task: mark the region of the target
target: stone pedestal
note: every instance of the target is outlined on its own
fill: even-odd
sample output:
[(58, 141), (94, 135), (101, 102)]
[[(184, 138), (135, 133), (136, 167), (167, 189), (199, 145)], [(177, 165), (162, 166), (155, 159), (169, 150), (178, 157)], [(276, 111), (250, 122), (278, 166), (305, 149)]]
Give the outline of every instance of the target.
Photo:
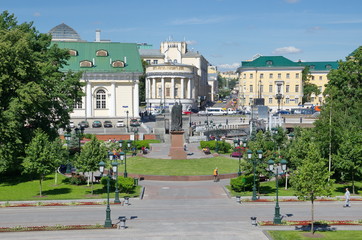
[(170, 157), (171, 155), (171, 159), (187, 159), (187, 155), (185, 151), (184, 150), (184, 136), (183, 138), (184, 131), (171, 131), (171, 146), (169, 154)]

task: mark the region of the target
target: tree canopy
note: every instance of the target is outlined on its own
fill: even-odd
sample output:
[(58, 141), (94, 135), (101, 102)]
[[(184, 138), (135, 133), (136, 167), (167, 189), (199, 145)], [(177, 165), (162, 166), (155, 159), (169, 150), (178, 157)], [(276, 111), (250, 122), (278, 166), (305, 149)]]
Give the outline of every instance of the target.
[(68, 124), (74, 103), (80, 101), (83, 94), (81, 90), (82, 85), (79, 80), (82, 73), (63, 73), (60, 69), (65, 65), (69, 55), (67, 49), (61, 49), (56, 46), (50, 47), (51, 35), (39, 33), (33, 26), (33, 22), (19, 24), (13, 14), (4, 11), (0, 15), (0, 125), (5, 127), (0, 128), (0, 173), (11, 171), (21, 165), (21, 158), (24, 154), (24, 148), (33, 138), (35, 129), (42, 129), (53, 141), (58, 135), (58, 129), (63, 128)]

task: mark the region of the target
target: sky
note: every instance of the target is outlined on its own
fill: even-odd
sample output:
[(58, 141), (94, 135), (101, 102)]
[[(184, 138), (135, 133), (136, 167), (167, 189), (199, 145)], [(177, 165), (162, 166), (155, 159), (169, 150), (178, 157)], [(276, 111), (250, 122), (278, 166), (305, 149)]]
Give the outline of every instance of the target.
[(7, 11), (17, 17), (18, 23), (33, 22), (36, 29), (42, 33), (46, 33), (55, 26), (64, 23), (73, 28), (85, 41), (95, 41), (95, 29), (101, 29), (101, 38), (117, 42), (146, 43), (153, 45), (153, 49), (159, 49), (161, 42), (166, 40), (181, 41), (187, 41), (189, 50), (197, 51), (203, 55), (211, 65), (217, 66), (219, 71), (235, 71), (242, 61), (250, 60), (257, 54), (268, 56), (283, 56), (293, 61), (331, 61), (342, 60), (362, 44), (362, 0), (356, 0), (216, 0), (155, 0), (151, 1), (139, 0), (105, 0), (101, 1), (89, 0), (64, 0), (60, 1), (44, 0), (0, 0), (0, 12)]

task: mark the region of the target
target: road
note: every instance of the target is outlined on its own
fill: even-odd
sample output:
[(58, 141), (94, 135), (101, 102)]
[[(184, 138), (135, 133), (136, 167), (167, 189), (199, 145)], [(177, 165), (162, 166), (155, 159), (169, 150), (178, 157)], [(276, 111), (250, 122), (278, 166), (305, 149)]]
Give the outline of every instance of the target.
[[(51, 232), (7, 233), (0, 233), (1, 239), (65, 239), (69, 238), (84, 239), (160, 239), (259, 239), (267, 239), (263, 233), (261, 228), (252, 226), (249, 217), (256, 216), (258, 221), (273, 220), (275, 202), (257, 203), (246, 203), (238, 204), (234, 198), (229, 198), (223, 186), (228, 183), (228, 179), (217, 183), (210, 181), (188, 182), (172, 182), (144, 181), (140, 182), (146, 189), (144, 199), (130, 199), (130, 206), (111, 205), (111, 216), (114, 224), (119, 216), (126, 216), (129, 220), (125, 223), (129, 228), (122, 230), (90, 230)], [(106, 205), (96, 206), (73, 206), (10, 208), (1, 208), (0, 227), (23, 225), (22, 226), (90, 224), (104, 224)], [(353, 202), (352, 208), (342, 208), (343, 201), (335, 202), (315, 202), (315, 218), (322, 220), (347, 220), (360, 219), (362, 215), (362, 202)], [(310, 220), (310, 202), (281, 202), (280, 206), (283, 217), (288, 220)]]

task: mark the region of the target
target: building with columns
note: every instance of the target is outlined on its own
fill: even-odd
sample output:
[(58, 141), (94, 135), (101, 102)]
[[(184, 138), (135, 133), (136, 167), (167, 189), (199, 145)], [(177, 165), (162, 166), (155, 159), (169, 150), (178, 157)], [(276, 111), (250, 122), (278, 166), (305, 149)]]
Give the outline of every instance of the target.
[(215, 101), (218, 99), (218, 71), (216, 66), (209, 66), (208, 69), (208, 83), (211, 88), (210, 93), (210, 101), (214, 102)]
[(179, 102), (183, 104), (183, 109), (187, 110), (192, 108), (196, 109), (205, 104), (210, 98), (211, 88), (208, 84), (208, 61), (202, 55), (197, 52), (192, 51), (188, 51), (186, 42), (169, 41), (161, 42), (160, 49), (139, 49), (140, 54), (142, 59), (148, 63), (146, 70), (146, 104), (148, 108), (155, 109), (161, 108), (166, 110), (173, 106), (175, 102)]
[(139, 78), (143, 73), (142, 63), (138, 51), (137, 44), (133, 43), (120, 43), (100, 40), (100, 30), (96, 30), (96, 42), (90, 42), (82, 41), (73, 29), (64, 24), (61, 24), (51, 30), (52, 37), (52, 44), (69, 50), (70, 58), (62, 70), (66, 71), (70, 70), (74, 72), (83, 71), (80, 81), (85, 83), (84, 90), (85, 95), (81, 101), (75, 104), (73, 113), (71, 113), (71, 118), (76, 124), (83, 120), (91, 121), (95, 120), (110, 120), (115, 124), (118, 119), (135, 118), (139, 117)]

